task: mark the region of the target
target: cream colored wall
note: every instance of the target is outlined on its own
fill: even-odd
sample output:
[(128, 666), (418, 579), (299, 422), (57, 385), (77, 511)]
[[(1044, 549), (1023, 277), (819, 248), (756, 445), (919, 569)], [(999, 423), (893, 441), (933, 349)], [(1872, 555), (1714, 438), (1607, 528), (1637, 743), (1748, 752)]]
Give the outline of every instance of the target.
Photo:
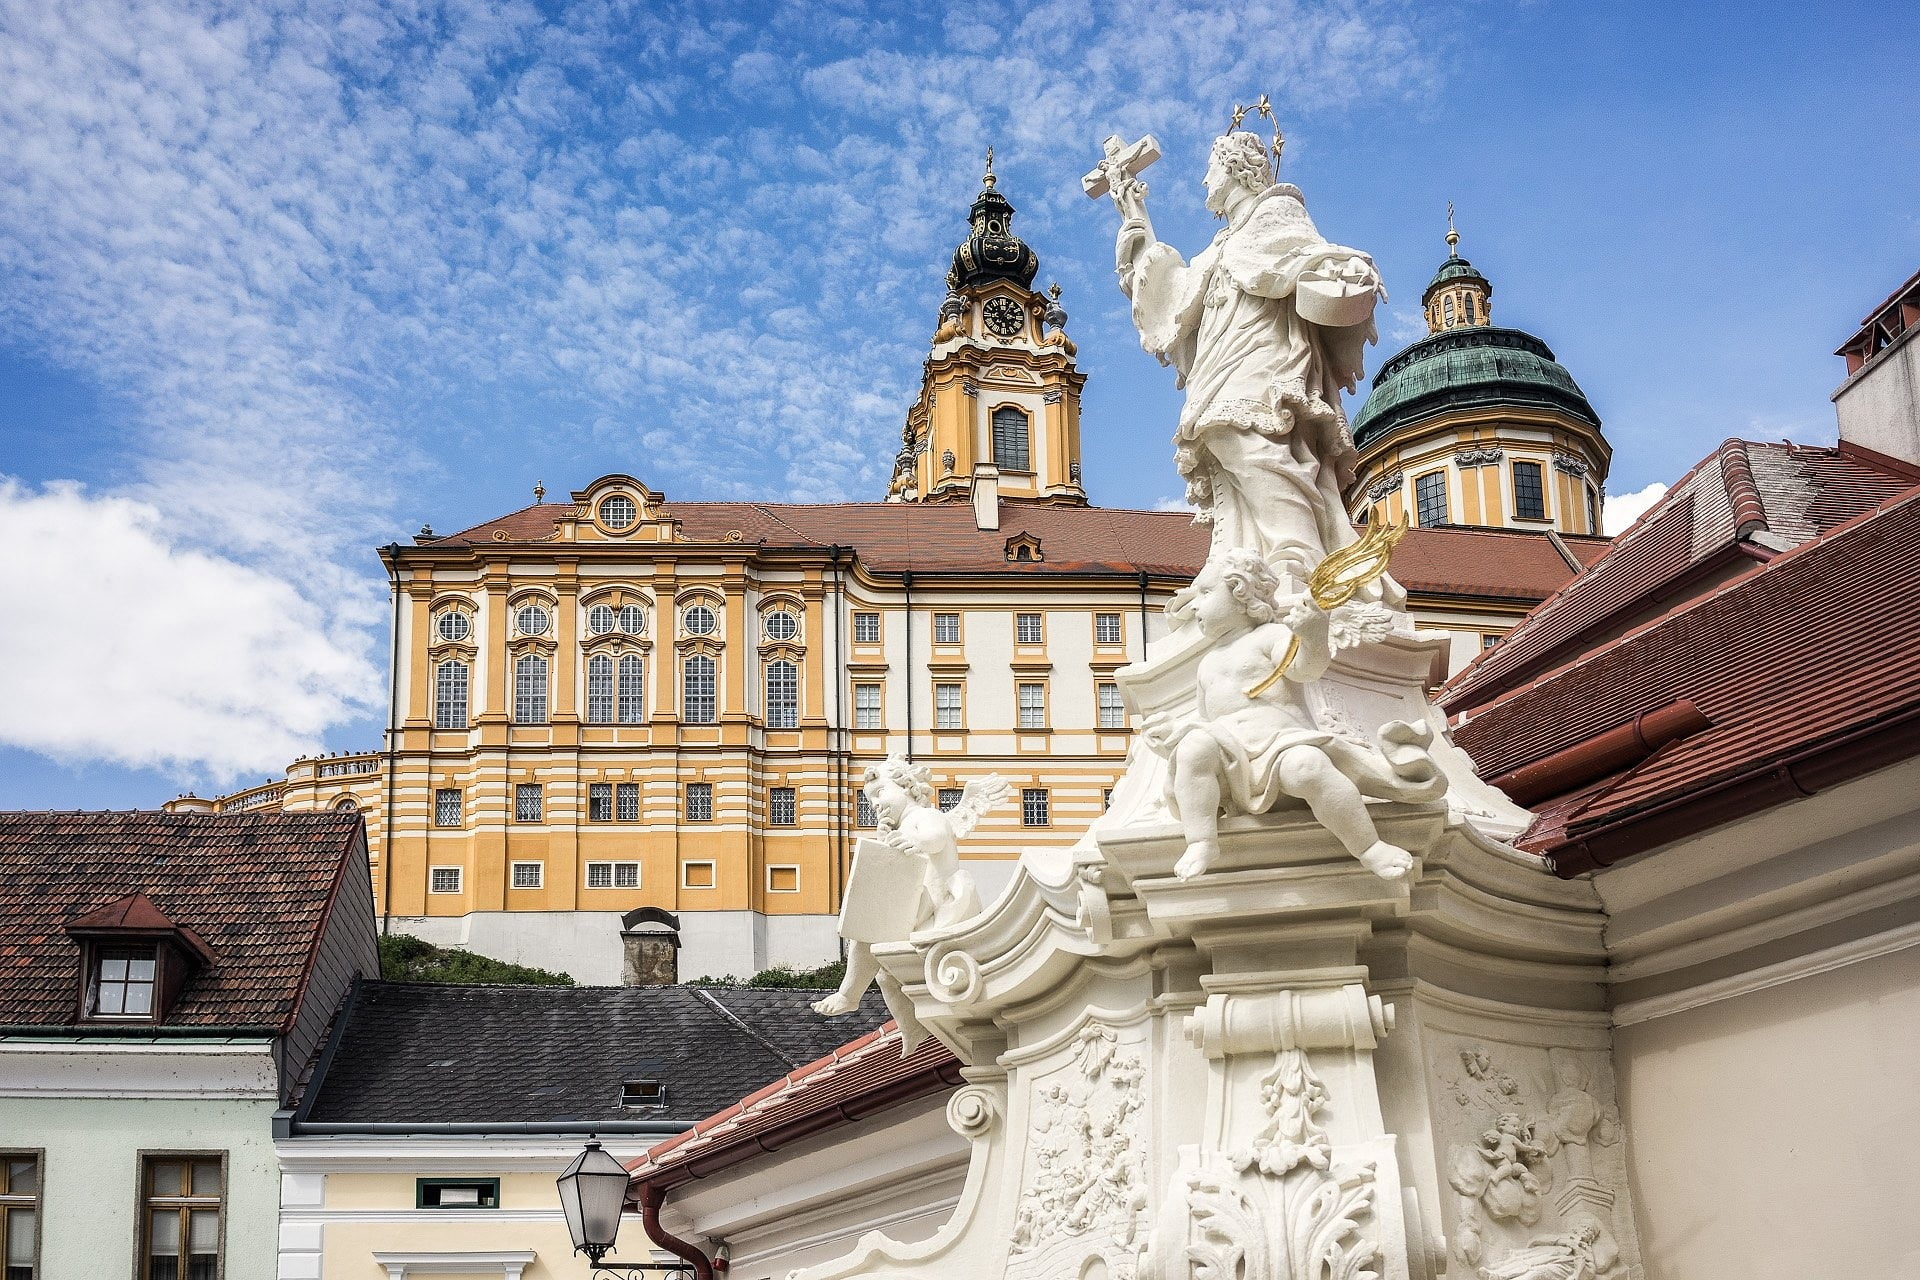
[(1920, 1090), (1914, 1089), (1914, 1060), (1920, 1049), (1920, 946), (1616, 1031), (1615, 1053), (1641, 1239), (1650, 1280), (1809, 1280), (1813, 1277), (1920, 1276), (1920, 1243), (1908, 1226), (1920, 1197)]

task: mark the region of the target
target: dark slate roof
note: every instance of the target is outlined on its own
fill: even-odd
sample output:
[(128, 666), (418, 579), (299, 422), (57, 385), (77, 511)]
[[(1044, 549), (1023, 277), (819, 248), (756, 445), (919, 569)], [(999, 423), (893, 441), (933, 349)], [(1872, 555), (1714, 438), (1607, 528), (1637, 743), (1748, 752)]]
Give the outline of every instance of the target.
[(1450, 411), (1491, 406), (1510, 406), (1558, 411), (1597, 428), (1601, 422), (1581, 390), (1544, 341), (1521, 330), (1487, 325), (1465, 325), (1427, 335), (1387, 361), (1375, 377), (1367, 400), (1353, 420), (1352, 434), (1360, 445), (1404, 427)]
[(164, 1025), (170, 1027), (225, 1027), (283, 1031), (291, 1025), (341, 876), (353, 858), (365, 858), (360, 815), (331, 812), (216, 815), (151, 812), (0, 812), (0, 1024), (53, 1028), (76, 1024), (82, 950), (66, 932), (68, 924), (132, 895), (143, 895), (165, 920), (192, 932), (213, 957), (190, 975)]
[[(689, 987), (553, 987), (366, 982), (359, 985), (345, 1026), (302, 1124), (522, 1124), (652, 1120), (692, 1122), (724, 1107), (884, 1022), (886, 1014), (877, 993), (869, 991), (858, 1013), (825, 1019), (807, 1007), (821, 991)], [(667, 1097), (664, 1110), (622, 1110), (623, 1083), (642, 1078), (665, 1082)]]
[(1444, 261), (1425, 289), (1424, 294), (1430, 294), (1436, 288), (1451, 281), (1461, 279), (1469, 279), (1487, 283), (1483, 274), (1471, 265), (1470, 261), (1455, 253)]

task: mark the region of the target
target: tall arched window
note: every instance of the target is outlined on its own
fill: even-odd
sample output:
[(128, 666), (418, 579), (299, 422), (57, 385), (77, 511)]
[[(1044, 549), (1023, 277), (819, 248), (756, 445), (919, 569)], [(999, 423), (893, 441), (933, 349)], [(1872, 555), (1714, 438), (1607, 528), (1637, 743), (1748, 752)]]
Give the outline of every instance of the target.
[(695, 653), (686, 658), (683, 664), (683, 724), (711, 724), (717, 722), (717, 684), (715, 659)]
[(518, 724), (543, 724), (548, 722), (548, 661), (544, 656), (525, 655), (515, 662), (515, 687), (514, 722)]
[(587, 718), (590, 723), (599, 724), (614, 722), (614, 666), (612, 657), (601, 654), (589, 658), (587, 670)]
[(618, 722), (624, 724), (636, 724), (644, 722), (644, 661), (638, 654), (625, 654), (620, 657), (618, 664)]
[(994, 464), (1000, 470), (1029, 471), (1029, 419), (1026, 413), (1018, 408), (1004, 406), (994, 410), (991, 418)]
[(765, 723), (767, 728), (796, 728), (798, 724), (798, 665), (788, 660), (776, 660), (768, 663), (766, 670), (766, 700)]
[(1454, 323), (1454, 298), (1450, 295), (1443, 299), (1443, 314), (1445, 327), (1452, 327)]
[(440, 729), (467, 729), (469, 709), (469, 668), (465, 662), (449, 659), (437, 664), (435, 672), (435, 728)]

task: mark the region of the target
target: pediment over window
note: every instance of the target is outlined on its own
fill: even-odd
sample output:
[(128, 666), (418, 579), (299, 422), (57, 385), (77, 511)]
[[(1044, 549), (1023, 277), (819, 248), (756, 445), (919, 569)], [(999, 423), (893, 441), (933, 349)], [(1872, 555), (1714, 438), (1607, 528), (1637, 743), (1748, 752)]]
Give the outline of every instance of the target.
[(1006, 559), (1011, 562), (1040, 562), (1045, 560), (1040, 538), (1025, 532), (1021, 532), (1007, 539), (1005, 545)]

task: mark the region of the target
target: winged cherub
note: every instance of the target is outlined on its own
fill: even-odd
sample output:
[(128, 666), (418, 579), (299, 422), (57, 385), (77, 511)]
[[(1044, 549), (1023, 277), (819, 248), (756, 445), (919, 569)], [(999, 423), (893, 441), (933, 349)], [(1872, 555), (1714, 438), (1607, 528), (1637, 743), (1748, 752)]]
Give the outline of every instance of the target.
[[(812, 1005), (816, 1012), (830, 1017), (853, 1011), (869, 984), (879, 977), (890, 1007), (900, 1018), (902, 1003), (871, 952), (874, 941), (905, 941), (913, 932), (952, 925), (980, 912), (981, 902), (971, 875), (960, 866), (957, 843), (974, 829), (982, 814), (1008, 797), (1010, 786), (996, 774), (970, 780), (955, 808), (943, 812), (934, 802), (935, 794), (928, 769), (896, 754), (864, 770), (861, 787), (878, 821), (875, 839), (894, 850), (910, 855), (921, 862), (918, 902), (862, 901), (856, 850), (856, 872), (842, 910), (842, 934), (849, 942), (845, 977), (837, 991)], [(897, 937), (860, 941), (850, 936), (849, 921), (891, 917)]]

